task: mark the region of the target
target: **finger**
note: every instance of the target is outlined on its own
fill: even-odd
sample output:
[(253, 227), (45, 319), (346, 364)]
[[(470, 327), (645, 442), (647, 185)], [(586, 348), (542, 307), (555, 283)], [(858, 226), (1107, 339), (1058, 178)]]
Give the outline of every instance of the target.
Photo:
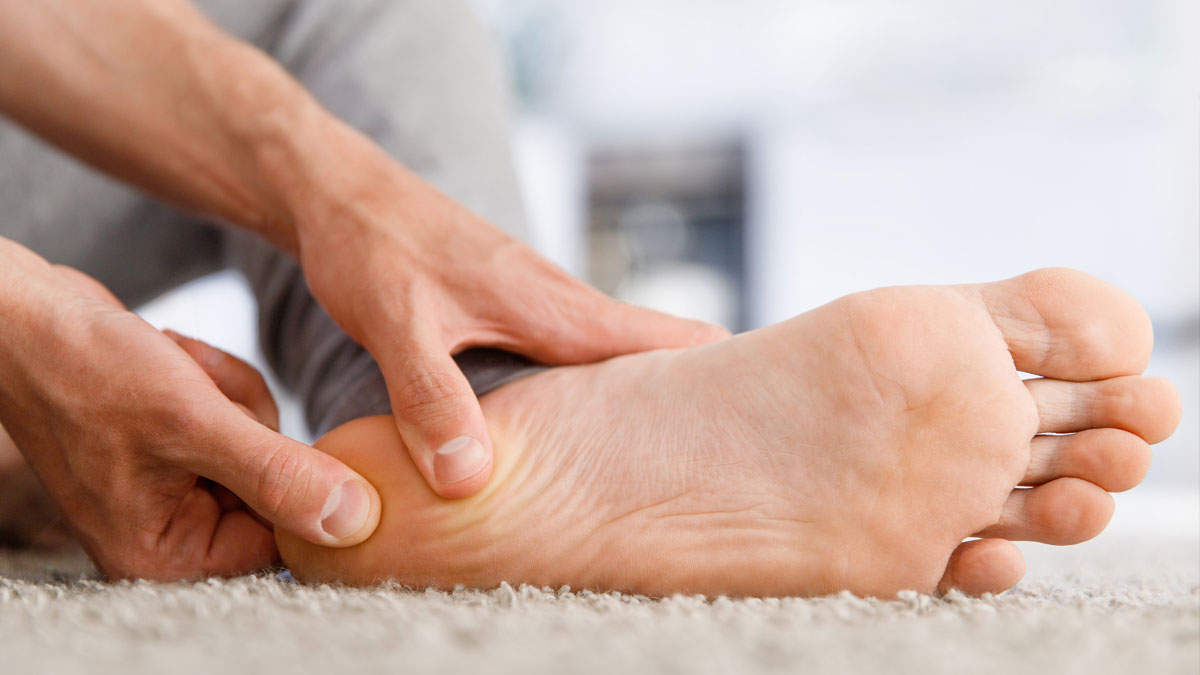
[(206, 562), (206, 566), (212, 575), (232, 576), (256, 572), (280, 564), (280, 558), (271, 528), (258, 521), (251, 513), (243, 510), (235, 510), (222, 514), (212, 537)]
[(350, 546), (365, 540), (378, 525), (381, 499), (375, 489), (361, 476), (333, 457), (279, 434), (248, 418), (225, 400), (218, 410), (205, 415), (186, 436), (193, 439), (194, 450), (179, 460), (185, 468), (228, 488), (252, 509), (279, 527), (316, 544), (338, 547)]
[(253, 366), (230, 354), (199, 340), (183, 336), (170, 329), (161, 331), (178, 344), (209, 376), (221, 391), (231, 400), (249, 409), (257, 420), (273, 430), (279, 431), (279, 415), (277, 406), (263, 377)]
[(487, 427), (479, 403), (466, 378), (445, 349), (435, 341), (426, 339), (403, 349), (387, 350), (387, 356), (381, 362), (399, 432), (415, 464), (435, 493), (446, 498), (461, 498), (474, 494), (485, 485), (491, 474), (493, 451)]
[(237, 511), (242, 511), (246, 513), (251, 517), (268, 529), (272, 529), (272, 523), (249, 507), (236, 495), (223, 486), (210, 481), (209, 489), (220, 508), (222, 513)]
[(722, 327), (696, 320), (682, 318), (615, 300), (583, 283), (560, 287), (555, 297), (531, 299), (521, 304), (523, 317), (523, 341), (509, 348), (535, 360), (549, 364), (564, 364), (600, 361), (620, 355), (660, 349), (695, 347), (728, 338), (730, 332)]
[(181, 501), (158, 542), (166, 562), (135, 574), (114, 570), (108, 575), (120, 577), (136, 576), (161, 580), (189, 579), (201, 575), (230, 576), (254, 572), (278, 564), (279, 557), (270, 528), (254, 520), (246, 511), (238, 509), (226, 510), (220, 507), (220, 499), (199, 483)]
[(246, 508), (244, 502), (228, 489), (205, 478), (200, 478), (197, 483), (211, 494), (219, 508), (221, 513), (225, 513), (237, 510), (243, 510)]

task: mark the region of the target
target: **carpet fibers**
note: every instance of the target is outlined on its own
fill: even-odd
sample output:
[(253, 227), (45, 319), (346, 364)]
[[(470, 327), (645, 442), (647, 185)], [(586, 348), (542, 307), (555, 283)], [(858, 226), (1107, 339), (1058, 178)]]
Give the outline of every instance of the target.
[(300, 586), (274, 575), (187, 584), (103, 583), (81, 558), (0, 552), (0, 673), (263, 673), (490, 672), (552, 673), (653, 672), (680, 673), (868, 672), (973, 673), (1200, 673), (1200, 552), (1196, 539), (1182, 540), (1111, 540), (1073, 549), (1026, 546), (1030, 574), (1014, 591), (973, 600), (956, 594), (941, 599), (909, 593), (891, 602), (844, 595), (813, 599), (650, 598), (572, 590), (523, 587), (448, 593), (385, 587), (366, 589)]

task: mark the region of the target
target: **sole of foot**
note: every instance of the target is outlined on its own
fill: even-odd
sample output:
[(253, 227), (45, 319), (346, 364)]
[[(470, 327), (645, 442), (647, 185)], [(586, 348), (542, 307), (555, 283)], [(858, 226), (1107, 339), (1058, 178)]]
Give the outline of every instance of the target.
[(1147, 472), (1151, 445), (1172, 434), (1181, 414), (1178, 394), (1166, 380), (1141, 377), (1152, 347), (1151, 325), (1139, 304), (1121, 290), (1078, 271), (1049, 269), (986, 285), (887, 288), (851, 295), (782, 323), (695, 349), (635, 354), (592, 365), (556, 368), (512, 383), (482, 398), (497, 455), (493, 477), (480, 494), (454, 502), (437, 497), (416, 473), (389, 417), (363, 418), (336, 429), (317, 443), (374, 482), (384, 501), (379, 529), (367, 542), (345, 550), (316, 547), (281, 532), (276, 536), (284, 561), (304, 581), (370, 584), (390, 579), (412, 587), (496, 586), (500, 581), (651, 594), (820, 595), (847, 590), (866, 596), (893, 597), (899, 590), (1000, 592), (1018, 583), (1025, 565), (1011, 539), (1071, 545), (1098, 535), (1113, 514), (1110, 492), (1132, 488)]

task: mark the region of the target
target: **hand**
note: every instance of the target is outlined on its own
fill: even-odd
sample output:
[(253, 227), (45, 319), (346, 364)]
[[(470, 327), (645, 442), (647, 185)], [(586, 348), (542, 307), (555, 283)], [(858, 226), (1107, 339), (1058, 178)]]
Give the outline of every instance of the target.
[(245, 364), (200, 342), (164, 335), (122, 307), (96, 282), (73, 270), (55, 268), (25, 249), (0, 240), (7, 284), (0, 343), (0, 421), (46, 487), (99, 569), (108, 576), (172, 579), (244, 573), (273, 563), (277, 556), (271, 531), (254, 513), (315, 543), (345, 547), (366, 539), (379, 521), (379, 496), (363, 478), (329, 456), (276, 433), (277, 414), (261, 377)]
[[(445, 498), (471, 496), (487, 482), (492, 468), (492, 448), (480, 405), (451, 355), (473, 346), (495, 346), (547, 364), (588, 363), (627, 353), (698, 345), (727, 337), (725, 329), (619, 303), (561, 270), (526, 246), (471, 213), (388, 159), (368, 155), (342, 164), (363, 169), (345, 174), (373, 176), (369, 182), (325, 185), (337, 195), (335, 207), (309, 202), (295, 212), (301, 262), (313, 293), (333, 318), (377, 359), (387, 383), (399, 431), (415, 463), (433, 490)], [(354, 139), (343, 139), (341, 147), (353, 147)]]
[[(418, 468), (435, 491), (446, 498), (473, 495), (491, 476), (492, 450), (481, 409), (450, 355), (469, 346), (499, 346), (549, 364), (581, 363), (654, 348), (684, 347), (722, 338), (724, 330), (619, 304), (571, 277), (455, 203), (399, 165), (367, 139), (333, 117), (281, 68), (259, 51), (228, 36), (184, 0), (129, 0), (119, 3), (45, 0), (0, 3), (0, 62), (21, 65), (0, 70), (0, 111), (78, 158), (177, 205), (260, 234), (281, 249), (299, 256), (315, 296), (333, 318), (377, 358), (387, 382), (399, 430)], [(74, 37), (47, 51), (43, 45), (64, 33)]]

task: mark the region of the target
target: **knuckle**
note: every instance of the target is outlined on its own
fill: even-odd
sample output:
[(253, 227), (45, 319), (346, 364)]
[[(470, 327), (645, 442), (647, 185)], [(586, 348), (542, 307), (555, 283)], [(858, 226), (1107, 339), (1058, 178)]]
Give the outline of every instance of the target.
[(140, 420), (129, 422), (137, 427), (125, 430), (132, 436), (142, 438), (137, 447), (171, 463), (182, 463), (211, 444), (213, 419), (210, 409), (200, 401), (185, 398), (166, 401), (162, 404), (143, 408)]
[(400, 409), (407, 417), (427, 422), (434, 422), (453, 417), (457, 412), (458, 406), (454, 404), (460, 393), (458, 385), (454, 377), (438, 371), (424, 370), (408, 379), (399, 391)]
[(259, 504), (269, 515), (277, 514), (289, 508), (291, 504), (297, 502), (299, 496), (307, 492), (312, 480), (311, 468), (295, 453), (282, 445), (269, 450), (262, 459), (257, 474), (256, 494)]
[(201, 401), (184, 398), (168, 402), (157, 410), (157, 416), (163, 418), (164, 424), (157, 424), (155, 428), (174, 429), (182, 436), (190, 438), (206, 436), (213, 422), (212, 417), (206, 406)]

